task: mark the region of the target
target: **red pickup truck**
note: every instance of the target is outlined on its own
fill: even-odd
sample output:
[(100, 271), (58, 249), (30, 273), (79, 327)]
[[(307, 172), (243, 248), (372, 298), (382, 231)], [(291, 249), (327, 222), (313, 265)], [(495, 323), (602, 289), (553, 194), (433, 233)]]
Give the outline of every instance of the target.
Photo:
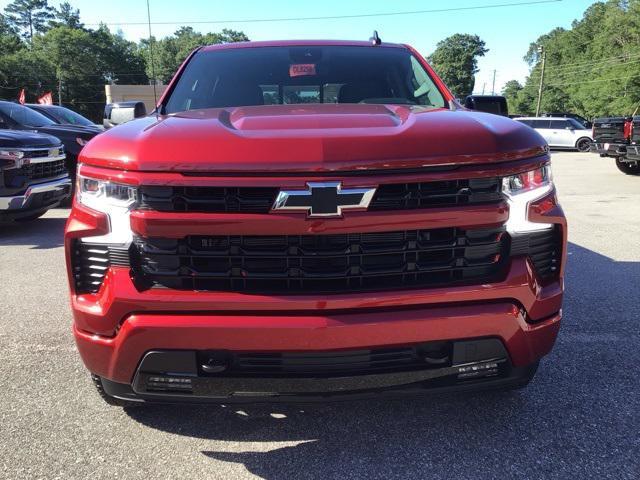
[(521, 387), (531, 380), (541, 358), (551, 350), (560, 326), (567, 229), (551, 177), (549, 149), (537, 132), (508, 118), (463, 109), (420, 54), (407, 46), (372, 42), (292, 41), (228, 44), (199, 48), (186, 59), (152, 114), (121, 125), (93, 139), (81, 152), (77, 192), (64, 237), (74, 319), (73, 331), (81, 357), (107, 403), (305, 401), (392, 395), (433, 391)]

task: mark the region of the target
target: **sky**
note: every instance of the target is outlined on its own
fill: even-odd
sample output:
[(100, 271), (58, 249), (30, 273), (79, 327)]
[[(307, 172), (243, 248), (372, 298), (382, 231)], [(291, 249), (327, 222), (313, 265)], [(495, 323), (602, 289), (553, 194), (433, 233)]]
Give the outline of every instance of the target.
[[(224, 28), (244, 31), (251, 40), (306, 39), (330, 39), (367, 40), (376, 28), (383, 41), (411, 44), (425, 56), (433, 52), (438, 41), (456, 33), (478, 34), (490, 51), (479, 61), (479, 71), (476, 77), (475, 93), (492, 93), (494, 69), (496, 94), (508, 80), (514, 79), (523, 81), (528, 73), (528, 66), (522, 59), (532, 41), (556, 27), (570, 28), (572, 21), (581, 18), (584, 11), (594, 0), (559, 0), (541, 4), (435, 12), (359, 18), (262, 22), (242, 22), (238, 20), (312, 17), (340, 15), (353, 15), (476, 7), (541, 0), (399, 0), (392, 1), (368, 0), (324, 0), (317, 2), (305, 0), (150, 0), (151, 22), (166, 22), (170, 24), (152, 24), (152, 33), (157, 37), (169, 35), (183, 25), (191, 25), (197, 32), (218, 31)], [(122, 22), (147, 22), (147, 0), (68, 0), (74, 7), (80, 9), (81, 19), (89, 28), (100, 22), (106, 22), (113, 31), (121, 30), (127, 39), (136, 41), (149, 35), (147, 25), (126, 25)], [(4, 8), (10, 1), (0, 0), (0, 9)], [(191, 22), (220, 22), (232, 20), (228, 23), (205, 23), (195, 24)], [(57, 5), (57, 0), (50, 0), (50, 4)]]

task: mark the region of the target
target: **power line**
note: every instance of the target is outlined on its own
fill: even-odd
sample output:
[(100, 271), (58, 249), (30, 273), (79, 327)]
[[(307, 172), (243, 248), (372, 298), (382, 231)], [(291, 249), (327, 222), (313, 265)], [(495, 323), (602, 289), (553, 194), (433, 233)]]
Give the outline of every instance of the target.
[[(152, 22), (152, 25), (169, 25), (216, 24), (253, 23), (304, 21), (329, 20), (381, 17), (390, 16), (417, 15), (431, 13), (440, 13), (490, 9), (510, 7), (526, 6), (561, 2), (564, 0), (529, 0), (531, 1), (490, 4), (473, 6), (407, 11), (398, 11), (363, 14), (341, 15), (302, 17), (294, 17), (239, 19), (215, 20), (179, 21), (166, 21)], [(88, 23), (84, 25), (95, 26), (99, 25), (116, 26), (126, 26), (147, 25), (149, 22), (144, 21), (140, 22), (110, 22)]]
[(580, 81), (556, 84), (552, 83), (547, 84), (547, 86), (557, 87), (562, 86), (575, 85), (588, 83), (592, 83), (609, 82), (615, 80), (620, 80), (632, 78), (636, 77), (640, 77), (640, 73), (636, 73), (631, 75), (619, 77), (615, 77), (602, 79)]
[(572, 64), (559, 64), (550, 67), (554, 69), (561, 71), (566, 70), (570, 71), (577, 70), (594, 65), (604, 64), (608, 63), (619, 62), (623, 63), (627, 60), (636, 58), (640, 57), (640, 53), (631, 54), (623, 55), (616, 57), (607, 57), (594, 61)]

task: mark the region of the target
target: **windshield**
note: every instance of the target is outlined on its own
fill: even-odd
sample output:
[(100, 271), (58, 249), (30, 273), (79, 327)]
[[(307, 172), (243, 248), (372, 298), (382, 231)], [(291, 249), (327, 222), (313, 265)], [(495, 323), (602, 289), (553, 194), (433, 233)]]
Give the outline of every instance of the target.
[(61, 123), (64, 124), (86, 126), (94, 126), (93, 122), (79, 114), (71, 110), (64, 107), (56, 106), (50, 106), (45, 108), (47, 112)]
[(22, 126), (35, 127), (42, 127), (56, 124), (52, 120), (39, 113), (34, 111), (27, 107), (16, 103), (0, 103), (0, 112)]
[(165, 105), (165, 114), (194, 109), (258, 105), (320, 103), (364, 103), (421, 105), (436, 108), (446, 107), (444, 98), (418, 60), (407, 49), (391, 47), (321, 46), (297, 47), (262, 47), (204, 51), (197, 53), (187, 65)]
[(573, 118), (569, 118), (567, 119), (573, 128), (578, 129), (586, 129), (585, 125), (583, 124), (579, 121)]

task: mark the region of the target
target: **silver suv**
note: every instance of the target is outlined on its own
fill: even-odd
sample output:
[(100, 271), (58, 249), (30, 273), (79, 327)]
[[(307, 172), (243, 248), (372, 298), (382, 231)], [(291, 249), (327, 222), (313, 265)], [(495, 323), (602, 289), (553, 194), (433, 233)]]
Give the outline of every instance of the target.
[(579, 122), (572, 118), (536, 117), (521, 117), (514, 120), (533, 128), (544, 137), (550, 147), (555, 148), (561, 148), (576, 149), (582, 152), (588, 152), (593, 139), (591, 129), (587, 129)]

